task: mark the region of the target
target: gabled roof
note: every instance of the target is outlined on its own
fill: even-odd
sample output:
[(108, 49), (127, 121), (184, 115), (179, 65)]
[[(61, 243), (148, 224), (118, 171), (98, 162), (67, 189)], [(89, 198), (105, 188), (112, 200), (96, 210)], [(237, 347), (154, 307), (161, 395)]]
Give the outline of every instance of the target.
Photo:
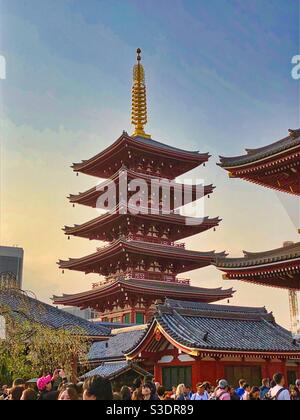
[(104, 377), (110, 380), (112, 380), (121, 375), (127, 372), (132, 370), (138, 374), (142, 376), (151, 375), (151, 374), (137, 365), (124, 360), (125, 361), (111, 362), (106, 362), (102, 364), (94, 369), (88, 372), (81, 377), (81, 379), (85, 379), (97, 375)]
[(300, 358), (300, 347), (289, 332), (276, 324), (273, 315), (267, 312), (265, 308), (249, 308), (199, 303), (193, 304), (189, 302), (177, 301), (167, 299), (164, 305), (159, 305), (153, 321), (138, 344), (133, 346), (126, 355), (129, 359), (136, 357), (147, 347), (158, 328), (167, 341), (171, 342), (176, 347), (188, 353), (196, 355), (220, 352), (226, 354), (248, 353), (253, 354), (259, 353), (274, 354), (278, 357), (285, 357)]
[(121, 277), (110, 283), (104, 284), (103, 286), (84, 292), (70, 295), (64, 294), (61, 296), (53, 296), (54, 303), (60, 305), (88, 306), (95, 302), (95, 303), (101, 299), (111, 299), (112, 295), (119, 293), (122, 289), (127, 292), (135, 294), (141, 294), (145, 297), (152, 297), (156, 299), (163, 299), (167, 297), (181, 298), (183, 297), (187, 300), (199, 300), (211, 302), (226, 299), (232, 297), (234, 292), (232, 288), (228, 289), (217, 288), (213, 289), (184, 285), (179, 283), (162, 281), (134, 279), (125, 279)]
[[(168, 159), (173, 159), (184, 162), (189, 166), (183, 170), (184, 172), (193, 168), (207, 161), (210, 157), (208, 153), (200, 153), (197, 151), (188, 151), (164, 144), (149, 138), (137, 137), (131, 137), (125, 131), (123, 134), (112, 144), (104, 150), (91, 158), (80, 163), (74, 163), (72, 166), (73, 170), (95, 176), (104, 177), (107, 172), (107, 162), (110, 160), (114, 162), (115, 156), (120, 156), (126, 152), (127, 154), (127, 149), (141, 153), (145, 156), (157, 157)], [(116, 160), (117, 165), (120, 165), (120, 159)]]
[(20, 316), (40, 324), (56, 329), (61, 329), (61, 328), (72, 331), (78, 330), (92, 338), (99, 338), (103, 336), (110, 336), (110, 329), (102, 326), (96, 325), (91, 322), (78, 317), (33, 298), (22, 293), (21, 291), (13, 289), (8, 289), (6, 290), (1, 290), (0, 295), (0, 306), (8, 307), (14, 313)]
[(246, 149), (247, 154), (239, 156), (233, 157), (226, 157), (220, 156), (220, 162), (218, 165), (224, 168), (230, 168), (244, 166), (256, 162), (264, 160), (276, 155), (282, 154), (289, 150), (300, 147), (300, 129), (295, 130), (290, 130), (290, 135), (282, 139), (264, 147), (259, 148), (255, 149)]

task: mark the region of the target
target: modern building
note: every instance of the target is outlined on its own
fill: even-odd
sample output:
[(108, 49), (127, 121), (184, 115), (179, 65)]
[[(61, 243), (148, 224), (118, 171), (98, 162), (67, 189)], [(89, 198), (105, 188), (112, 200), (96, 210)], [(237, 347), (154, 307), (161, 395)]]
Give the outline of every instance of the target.
[(21, 289), (22, 288), (23, 266), (24, 249), (17, 247), (0, 246), (0, 281), (7, 283), (15, 283), (16, 286)]

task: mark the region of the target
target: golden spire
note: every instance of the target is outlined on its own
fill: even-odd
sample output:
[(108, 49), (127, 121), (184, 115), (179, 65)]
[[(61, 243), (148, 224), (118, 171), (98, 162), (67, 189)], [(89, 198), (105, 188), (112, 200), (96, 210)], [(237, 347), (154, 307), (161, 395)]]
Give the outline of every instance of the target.
[(135, 124), (135, 130), (132, 136), (135, 137), (139, 136), (148, 138), (152, 137), (144, 132), (144, 126), (147, 122), (147, 109), (146, 96), (145, 75), (143, 66), (140, 64), (141, 58), (141, 51), (138, 47), (137, 52), (137, 64), (134, 65), (133, 70), (133, 76), (132, 99), (132, 106), (131, 121), (134, 126)]

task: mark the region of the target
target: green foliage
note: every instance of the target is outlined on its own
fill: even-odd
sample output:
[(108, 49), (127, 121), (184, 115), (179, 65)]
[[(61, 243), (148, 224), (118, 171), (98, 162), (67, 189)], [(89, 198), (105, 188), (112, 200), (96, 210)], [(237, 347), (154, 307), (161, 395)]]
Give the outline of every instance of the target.
[[(23, 294), (17, 311), (13, 310), (9, 307), (0, 306), (0, 315), (4, 316), (6, 323), (6, 340), (0, 340), (0, 382), (9, 382), (18, 376), (27, 379), (39, 376), (44, 372), (52, 372), (57, 368), (63, 368), (65, 372), (68, 376), (72, 376), (76, 370), (76, 362), (80, 359), (85, 361), (89, 345), (88, 340), (80, 329), (69, 326), (59, 329), (55, 329), (44, 325), (31, 318), (30, 307), (30, 303), (27, 296)], [(0, 289), (0, 293), (21, 293), (16, 291)], [(41, 305), (41, 316), (43, 310)]]

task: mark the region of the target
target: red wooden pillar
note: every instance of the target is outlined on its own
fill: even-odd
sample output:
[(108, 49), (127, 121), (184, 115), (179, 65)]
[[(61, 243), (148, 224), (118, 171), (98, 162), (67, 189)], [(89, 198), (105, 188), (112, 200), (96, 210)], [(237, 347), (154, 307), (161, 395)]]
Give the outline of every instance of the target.
[(268, 358), (264, 360), (264, 365), (262, 367), (262, 377), (265, 378), (271, 378), (272, 374), (271, 372), (270, 365), (271, 360)]
[(224, 379), (224, 367), (221, 361), (219, 360), (222, 360), (218, 357), (216, 357), (215, 360), (216, 360), (215, 365), (215, 380)]
[(131, 319), (130, 320), (131, 324), (135, 324), (135, 310), (133, 309), (131, 309), (131, 313), (130, 317)]
[(155, 382), (160, 382), (158, 383), (162, 384), (162, 370), (161, 366), (156, 362), (158, 361), (155, 361), (154, 366), (154, 374)]

